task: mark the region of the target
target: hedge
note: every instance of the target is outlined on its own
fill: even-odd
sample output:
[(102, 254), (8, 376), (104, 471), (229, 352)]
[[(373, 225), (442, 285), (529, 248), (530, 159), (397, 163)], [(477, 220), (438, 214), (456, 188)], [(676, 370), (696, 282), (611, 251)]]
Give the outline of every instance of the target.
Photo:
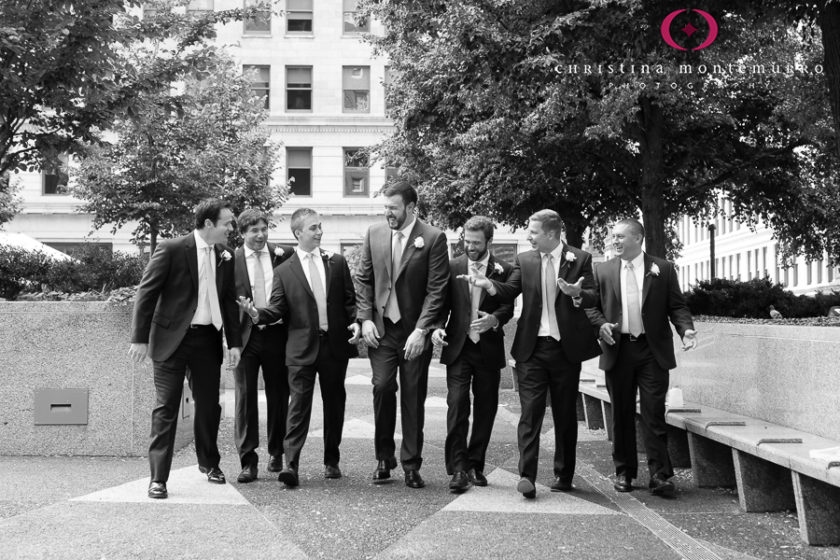
[(795, 295), (779, 284), (774, 284), (768, 278), (745, 281), (718, 279), (702, 281), (686, 294), (687, 303), (693, 315), (700, 315), (743, 318), (768, 318), (771, 305), (786, 318), (825, 317), (832, 306), (840, 306), (840, 292), (819, 293), (814, 296)]

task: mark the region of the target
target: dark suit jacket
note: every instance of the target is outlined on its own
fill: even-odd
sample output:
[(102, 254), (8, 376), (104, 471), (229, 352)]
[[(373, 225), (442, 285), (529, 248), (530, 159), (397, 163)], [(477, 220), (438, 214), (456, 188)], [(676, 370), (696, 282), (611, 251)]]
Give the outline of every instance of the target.
[[(447, 281), (449, 276), (447, 243), (445, 234), (440, 230), (417, 220), (409, 237), (405, 242), (396, 283), (397, 296), (402, 322), (409, 332), (416, 328), (431, 329), (440, 323), (444, 309)], [(359, 321), (372, 320), (380, 334), (384, 334), (384, 312), (391, 286), (392, 270), (392, 231), (386, 223), (369, 227), (364, 241), (359, 274), (358, 317)]]
[[(241, 295), (253, 301), (253, 296), (246, 263), (244, 248), (240, 246), (235, 253), (235, 264), (236, 292), (237, 300)], [(289, 259), (294, 253), (294, 247), (283, 245), (278, 245), (268, 242), (267, 247), (271, 258), (272, 268), (276, 269), (281, 263)], [(253, 324), (251, 320), (245, 316), (245, 312), (240, 309), (240, 330), (243, 348), (247, 345)], [(282, 251), (281, 255), (275, 254), (277, 249)]]
[[(676, 272), (673, 264), (665, 260), (644, 254), (645, 275), (642, 290), (642, 320), (647, 341), (656, 360), (663, 369), (672, 369), (676, 367), (672, 331), (669, 324), (669, 318), (682, 338), (687, 329), (694, 329), (692, 317), (680, 289)], [(594, 272), (597, 293), (599, 297), (597, 305), (587, 311), (593, 325), (599, 328), (606, 322), (619, 324), (614, 332), (618, 335), (622, 319), (622, 306), (620, 281), (621, 259), (616, 257), (599, 265)], [(615, 336), (616, 343), (611, 346), (601, 342), (603, 351), (599, 366), (602, 370), (611, 370), (616, 361), (621, 341), (619, 336)], [(659, 275), (651, 274), (651, 268), (654, 263), (659, 269)]]
[[(164, 361), (173, 354), (185, 336), (198, 305), (198, 260), (194, 235), (191, 233), (182, 237), (162, 241), (149, 261), (136, 294), (131, 332), (131, 343), (149, 343), (149, 355), (153, 361)], [(216, 285), (228, 348), (242, 347), (240, 331), (239, 316), (235, 290), (233, 251), (218, 243), (214, 247), (216, 262)], [(223, 349), (219, 344), (218, 352), (219, 362), (223, 360)], [(227, 260), (222, 256), (225, 252), (228, 256)]]
[[(300, 258), (295, 250), (289, 259), (275, 269), (272, 294), (267, 308), (259, 310), (259, 323), (271, 324), (282, 317), (288, 328), (288, 339), (286, 347), (286, 365), (291, 366), (313, 365), (317, 359), (320, 345), (318, 312), (315, 297), (305, 276)], [(346, 328), (356, 320), (356, 295), (348, 265), (343, 256), (322, 251), (325, 270), (328, 324), (328, 339), (331, 352), (338, 359), (348, 359), (358, 355), (356, 346), (347, 342), (351, 335)]]
[[(446, 331), (448, 345), (443, 348), (440, 362), (447, 365), (457, 361), (469, 332), (471, 304), (471, 285), (456, 277), (461, 274), (468, 274), (469, 258), (464, 254), (450, 261), (450, 272), (447, 298), (449, 313)], [(514, 307), (512, 302), (502, 303), (497, 296), (491, 296), (482, 289), (480, 299), (479, 310), (492, 314), (498, 319), (499, 325), (495, 331), (491, 329), (481, 334), (479, 342), (479, 347), (488, 365), (501, 369), (506, 366), (503, 326), (512, 318)], [(503, 261), (497, 260), (491, 253), (485, 275), (489, 278), (505, 282), (513, 270), (513, 266)], [(495, 269), (496, 263), (504, 270), (498, 273)]]
[[(592, 274), (591, 254), (564, 244), (558, 276), (570, 283), (575, 283), (582, 277), (582, 303), (580, 307), (575, 307), (570, 297), (558, 290), (555, 302), (555, 309), (563, 350), (570, 361), (581, 362), (601, 354), (598, 343), (584, 308), (592, 305), (598, 301)], [(541, 263), (540, 251), (533, 250), (518, 254), (514, 269), (506, 283), (493, 281), (500, 299), (510, 302), (521, 293), (523, 297), (522, 313), (519, 319), (511, 353), (518, 362), (528, 361), (535, 348), (542, 310)], [(569, 262), (566, 258), (567, 251), (575, 254), (575, 261)]]

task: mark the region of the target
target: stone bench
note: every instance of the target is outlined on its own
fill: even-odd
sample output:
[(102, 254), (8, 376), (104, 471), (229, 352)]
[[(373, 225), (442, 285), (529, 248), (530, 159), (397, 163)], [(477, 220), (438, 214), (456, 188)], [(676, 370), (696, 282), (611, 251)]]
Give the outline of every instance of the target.
[[(669, 431), (669, 450), (674, 466), (691, 468), (697, 487), (737, 487), (741, 509), (746, 512), (766, 512), (796, 509), (802, 540), (811, 545), (840, 545), (840, 462), (812, 457), (811, 451), (839, 447), (840, 442), (787, 427), (695, 403), (685, 402), (682, 407), (666, 409), (666, 420)], [(579, 404), (582, 408), (587, 429), (607, 429), (608, 438), (612, 439), (612, 414), (609, 395), (599, 375), (583, 372), (579, 386)]]

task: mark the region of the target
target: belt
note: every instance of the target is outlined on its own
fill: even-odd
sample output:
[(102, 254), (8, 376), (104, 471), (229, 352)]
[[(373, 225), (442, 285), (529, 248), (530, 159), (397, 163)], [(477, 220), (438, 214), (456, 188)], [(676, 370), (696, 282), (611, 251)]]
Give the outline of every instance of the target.
[(537, 339), (539, 341), (546, 342), (550, 342), (558, 344), (561, 342), (557, 340), (550, 336), (538, 336)]
[(638, 337), (628, 333), (621, 333), (621, 341), (632, 342), (645, 341), (646, 339), (645, 333), (641, 333)]
[(212, 324), (205, 325), (203, 324), (190, 324), (189, 328), (194, 330), (203, 329), (211, 329), (216, 330), (215, 326)]

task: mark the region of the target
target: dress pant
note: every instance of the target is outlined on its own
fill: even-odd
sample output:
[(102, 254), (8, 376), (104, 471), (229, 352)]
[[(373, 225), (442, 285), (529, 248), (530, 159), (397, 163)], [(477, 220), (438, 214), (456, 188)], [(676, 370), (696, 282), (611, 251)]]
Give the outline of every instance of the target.
[(576, 402), (581, 368), (580, 362), (570, 362), (563, 350), (562, 344), (549, 337), (538, 337), (534, 351), (529, 359), (516, 365), (521, 408), (521, 414), (518, 426), (518, 442), (520, 454), (519, 469), (520, 475), (534, 482), (537, 474), (540, 436), (545, 412), (547, 395), (549, 395), (554, 423), (555, 446), (553, 475), (565, 482), (571, 482), (574, 474), (576, 459), (577, 431), (578, 427)]
[(640, 406), (642, 433), (647, 456), (650, 475), (660, 474), (667, 478), (674, 475), (667, 447), (667, 428), (665, 418), (665, 399), (669, 384), (669, 371), (660, 367), (645, 338), (632, 342), (623, 334), (615, 366), (606, 372), (605, 378), (612, 405), (613, 423), (613, 459), (617, 474), (636, 478), (638, 473), (638, 461), (636, 443), (636, 397), (637, 387), (640, 397)]
[(287, 431), (284, 443), (287, 463), (290, 467), (297, 469), (299, 465), (300, 454), (308, 434), (311, 416), (315, 377), (318, 376), (323, 406), (324, 460), (325, 465), (338, 466), (340, 459), (339, 447), (342, 439), (346, 400), (345, 381), (348, 359), (334, 357), (330, 349), (326, 334), (320, 336), (318, 356), (314, 364), (302, 366), (298, 365), (288, 365), (289, 373), (290, 397)]
[(432, 356), (432, 347), (429, 341), (421, 355), (411, 360), (405, 360), (404, 346), (410, 332), (406, 332), (402, 321), (395, 324), (385, 319), (385, 330), (377, 348), (368, 348), (371, 363), (375, 422), (375, 449), (377, 460), (388, 460), (395, 456), (395, 434), (397, 405), (396, 396), (397, 390), (401, 386), (400, 398), (402, 439), (400, 460), (404, 470), (417, 470), (422, 464), (423, 429), (428, 380), (428, 370)]
[[(498, 395), (500, 380), (500, 369), (487, 365), (479, 346), (467, 337), (460, 355), (455, 361), (447, 366), (447, 435), (445, 443), (445, 460), (447, 473), (451, 475), (455, 472), (469, 470), (484, 471), (486, 454), (498, 406)], [(470, 406), (470, 388), (474, 397), (472, 430), (468, 441)]]
[(258, 373), (261, 367), (264, 381), (267, 410), (267, 450), (270, 455), (279, 458), (283, 453), (283, 441), (285, 437), (289, 395), (288, 371), (285, 362), (285, 347), (287, 339), (287, 328), (283, 325), (271, 325), (261, 329), (253, 327), (247, 344), (243, 350), (240, 361), (234, 372), (235, 392), (235, 413), (234, 436), (242, 467), (250, 466), (257, 467), (258, 461), (256, 450), (259, 446)]
[(156, 397), (156, 404), (152, 412), (151, 440), (149, 454), (152, 481), (167, 482), (169, 476), (174, 448), (179, 410), (181, 404), (184, 378), (189, 367), (189, 385), (192, 392), (194, 404), (194, 417), (193, 421), (196, 452), (199, 465), (207, 468), (218, 467), (220, 458), (217, 441), (221, 411), (219, 400), (220, 373), (221, 365), (219, 347), (222, 343), (221, 332), (210, 326), (190, 327), (176, 351), (167, 360), (154, 362), (154, 381)]

